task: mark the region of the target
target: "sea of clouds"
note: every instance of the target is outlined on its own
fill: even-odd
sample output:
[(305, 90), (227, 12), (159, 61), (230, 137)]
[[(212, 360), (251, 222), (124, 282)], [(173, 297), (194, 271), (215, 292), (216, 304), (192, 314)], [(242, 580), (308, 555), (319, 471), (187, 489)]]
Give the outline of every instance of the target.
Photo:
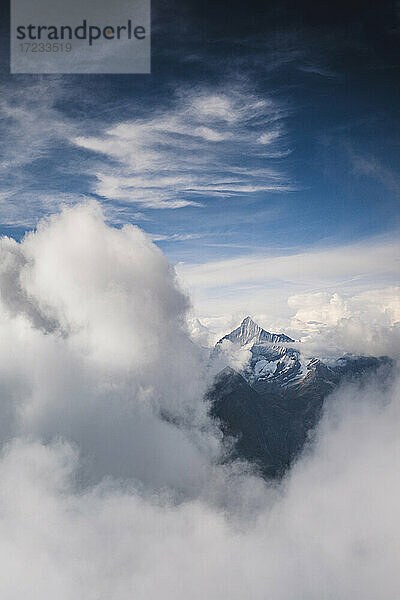
[(398, 378), (389, 384), (371, 380), (367, 385), (342, 387), (330, 399), (314, 440), (281, 484), (266, 484), (247, 464), (226, 464), (220, 432), (208, 415), (208, 407), (203, 398), (211, 377), (203, 350), (190, 337), (187, 319), (190, 303), (179, 287), (174, 271), (159, 249), (137, 227), (110, 228), (97, 204), (83, 204), (44, 221), (20, 243), (3, 237), (0, 249), (0, 401), (0, 586), (2, 600), (77, 600), (206, 599), (343, 600), (393, 600), (399, 594), (400, 518), (398, 513), (400, 444), (400, 399)]

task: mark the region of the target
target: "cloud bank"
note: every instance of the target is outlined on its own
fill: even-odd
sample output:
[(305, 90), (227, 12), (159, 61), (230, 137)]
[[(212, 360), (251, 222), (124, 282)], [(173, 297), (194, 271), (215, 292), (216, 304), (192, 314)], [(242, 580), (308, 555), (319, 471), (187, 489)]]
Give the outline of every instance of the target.
[(296, 311), (289, 328), (302, 340), (302, 344), (308, 352), (318, 356), (340, 355), (344, 352), (367, 355), (387, 355), (398, 358), (400, 347), (400, 287), (391, 286), (386, 288), (375, 290), (370, 290), (345, 298), (338, 294), (331, 294), (324, 292), (291, 296), (288, 301), (290, 307)]
[(249, 314), (262, 326), (269, 331), (285, 333), (297, 340), (303, 340), (303, 350), (320, 357), (348, 352), (352, 353), (397, 356), (400, 345), (400, 289), (398, 285), (399, 259), (399, 244), (394, 238), (373, 238), (367, 242), (275, 256), (252, 255), (200, 264), (179, 263), (176, 269), (183, 286), (190, 292), (196, 312), (202, 324), (209, 329), (209, 344), (211, 345), (238, 325), (241, 320)]
[(86, 598), (90, 600), (166, 599), (265, 599), (391, 599), (396, 597), (400, 581), (398, 575), (400, 524), (397, 510), (400, 402), (398, 381), (382, 387), (372, 381), (362, 388), (346, 387), (331, 398), (314, 441), (280, 487), (266, 485), (245, 465), (221, 466), (223, 452), (217, 428), (210, 421), (202, 397), (208, 381), (202, 353), (192, 341), (186, 327), (188, 300), (179, 288), (174, 272), (157, 247), (138, 229), (130, 226), (118, 229), (107, 226), (97, 205), (82, 205), (45, 221), (19, 244), (8, 238), (1, 239), (0, 282), (0, 329), (3, 342), (0, 351), (1, 424), (0, 495), (0, 586), (5, 600), (21, 600), (31, 596), (42, 600)]
[[(2, 348), (2, 364), (7, 366), (3, 394), (12, 406), (11, 423), (2, 423), (10, 435), (35, 435), (49, 440), (60, 435), (76, 443), (92, 463), (89, 469), (98, 476), (135, 477), (157, 487), (201, 478), (204, 460), (195, 443), (189, 441), (191, 429), (211, 454), (217, 450), (214, 438), (208, 439), (206, 409), (201, 399), (206, 385), (200, 354), (185, 331), (185, 316), (188, 300), (176, 285), (173, 271), (161, 253), (139, 229), (129, 226), (119, 230), (106, 226), (97, 205), (87, 205), (64, 211), (62, 216), (43, 222), (35, 233), (27, 235), (21, 244), (7, 238), (2, 238), (0, 274), (2, 305), (1, 320), (2, 338), (9, 341)], [(160, 412), (183, 423), (179, 430), (159, 418)], [(177, 460), (169, 461), (173, 452)]]

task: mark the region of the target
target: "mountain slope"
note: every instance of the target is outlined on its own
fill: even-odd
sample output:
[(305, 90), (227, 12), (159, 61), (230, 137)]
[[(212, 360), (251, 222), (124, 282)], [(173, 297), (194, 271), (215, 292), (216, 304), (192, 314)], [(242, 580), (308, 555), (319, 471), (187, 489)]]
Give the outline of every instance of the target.
[(251, 360), (243, 375), (252, 386), (268, 389), (271, 383), (276, 383), (280, 385), (289, 385), (303, 374), (304, 370), (300, 360), (300, 352), (292, 346), (294, 340), (283, 334), (277, 334), (266, 331), (253, 322), (250, 317), (246, 317), (238, 328), (217, 342), (213, 353), (222, 355), (230, 343), (233, 349), (245, 347), (251, 352)]
[(372, 373), (380, 372), (383, 379), (389, 378), (393, 363), (388, 357), (356, 357), (347, 355), (328, 365), (316, 358), (305, 361), (298, 350), (290, 346), (293, 340), (282, 334), (272, 334), (259, 327), (248, 316), (239, 327), (218, 342), (214, 350), (214, 356), (223, 353), (225, 345), (230, 343), (239, 348), (244, 347), (250, 350), (250, 363), (239, 373), (228, 367), (219, 373), (208, 394), (211, 405), (211, 415), (218, 420), (224, 436), (235, 439), (232, 454), (232, 458), (243, 458), (255, 464), (267, 478), (280, 477), (301, 451), (310, 433), (320, 418), (325, 398), (344, 381), (363, 381)]
[(294, 340), (283, 334), (272, 334), (266, 331), (252, 321), (251, 317), (246, 317), (242, 322), (239, 327), (219, 340), (218, 344), (221, 344), (224, 340), (228, 340), (234, 343), (238, 343), (241, 345), (245, 345), (249, 343), (255, 344), (267, 342), (268, 343), (278, 344), (285, 343), (293, 343)]
[(243, 458), (256, 465), (266, 478), (274, 478), (282, 475), (291, 462), (292, 458), (301, 447), (305, 433), (299, 428), (293, 429), (291, 415), (280, 406), (278, 398), (271, 396), (266, 400), (253, 390), (242, 376), (230, 368), (226, 368), (218, 375), (212, 388), (209, 392), (208, 397), (211, 402), (211, 415), (219, 421), (223, 433), (226, 437), (235, 439), (231, 458)]

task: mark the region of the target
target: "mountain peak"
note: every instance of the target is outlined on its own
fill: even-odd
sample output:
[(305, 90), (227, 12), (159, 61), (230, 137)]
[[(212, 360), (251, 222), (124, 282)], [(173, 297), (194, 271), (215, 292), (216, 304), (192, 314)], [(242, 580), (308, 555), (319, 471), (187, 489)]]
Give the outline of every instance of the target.
[(255, 341), (260, 341), (263, 336), (263, 333), (267, 333), (248, 316), (244, 319), (239, 327), (234, 331), (238, 332), (244, 343), (247, 343), (256, 337)]
[(248, 317), (244, 318), (241, 324), (243, 325), (247, 323), (251, 323), (251, 324), (255, 325), (254, 321), (252, 320), (250, 316), (246, 316)]
[(283, 334), (276, 334), (266, 331), (253, 321), (249, 315), (242, 322), (238, 328), (237, 328), (229, 334), (223, 337), (218, 343), (219, 343), (226, 339), (234, 343), (238, 343), (243, 346), (248, 344), (271, 343), (277, 344), (282, 343), (290, 343), (295, 341)]
[(239, 327), (240, 328), (250, 331), (258, 332), (264, 330), (257, 324), (256, 324), (250, 316), (246, 316), (248, 317), (244, 318)]

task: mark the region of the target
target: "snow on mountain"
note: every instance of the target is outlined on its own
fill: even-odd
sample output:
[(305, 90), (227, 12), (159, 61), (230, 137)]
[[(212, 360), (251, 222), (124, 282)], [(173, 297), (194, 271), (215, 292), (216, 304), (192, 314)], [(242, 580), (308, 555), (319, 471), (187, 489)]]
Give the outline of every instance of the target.
[[(309, 433), (318, 422), (326, 399), (342, 382), (362, 381), (372, 375), (377, 375), (380, 382), (391, 381), (394, 362), (387, 357), (354, 356), (346, 354), (335, 360), (325, 360), (302, 356), (289, 336), (267, 332), (247, 317), (236, 330), (225, 336), (215, 345), (211, 358), (220, 369), (208, 394), (211, 405), (211, 414), (217, 419), (223, 433), (231, 441), (233, 437), (236, 441), (232, 449), (233, 457), (243, 458), (256, 465), (267, 478), (281, 477), (301, 451), (309, 437)], [(236, 356), (236, 365), (232, 360)]]
[(299, 351), (288, 344), (294, 344), (294, 340), (283, 334), (270, 333), (255, 323), (250, 317), (246, 317), (242, 322), (239, 327), (218, 341), (215, 348), (216, 353), (223, 353), (226, 349), (226, 344), (230, 342), (237, 348), (245, 348), (250, 351), (250, 359), (243, 371), (243, 376), (252, 385), (256, 384), (261, 385), (274, 382), (284, 386), (292, 383), (305, 373)]
[(259, 326), (248, 316), (242, 322), (239, 327), (221, 339), (218, 343), (220, 343), (224, 340), (228, 340), (234, 343), (238, 343), (241, 345), (264, 343), (271, 343), (275, 344), (286, 343), (293, 343), (294, 340), (283, 334), (275, 334), (267, 332)]
[[(255, 323), (250, 317), (246, 317), (242, 322), (239, 327), (219, 340), (215, 346), (213, 353), (213, 358), (225, 359), (228, 364), (236, 369), (253, 389), (262, 394), (269, 394), (273, 388), (288, 389), (294, 386), (308, 385), (315, 377), (328, 383), (341, 373), (350, 373), (354, 370), (369, 368), (376, 359), (372, 358), (356, 356), (346, 354), (333, 360), (327, 360), (303, 355), (298, 348), (294, 347), (295, 341), (284, 334), (271, 333), (265, 330)], [(241, 357), (235, 363), (231, 357)]]

